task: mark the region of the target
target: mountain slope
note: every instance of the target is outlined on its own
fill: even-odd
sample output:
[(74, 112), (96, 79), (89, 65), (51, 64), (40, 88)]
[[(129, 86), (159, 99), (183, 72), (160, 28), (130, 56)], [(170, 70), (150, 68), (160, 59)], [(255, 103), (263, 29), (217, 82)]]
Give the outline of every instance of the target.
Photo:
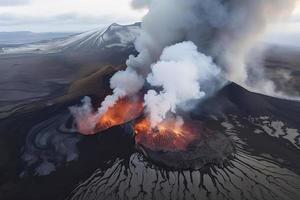
[(133, 24), (124, 26), (115, 23), (106, 28), (100, 28), (85, 32), (75, 35), (64, 38), (22, 45), (20, 45), (13, 47), (3, 47), (0, 51), (0, 55), (15, 54), (29, 54), (27, 53), (43, 54), (63, 52), (73, 50), (83, 51), (90, 50), (95, 50), (104, 48), (119, 47), (127, 47), (130, 45), (132, 45), (140, 30), (140, 24), (138, 23)]

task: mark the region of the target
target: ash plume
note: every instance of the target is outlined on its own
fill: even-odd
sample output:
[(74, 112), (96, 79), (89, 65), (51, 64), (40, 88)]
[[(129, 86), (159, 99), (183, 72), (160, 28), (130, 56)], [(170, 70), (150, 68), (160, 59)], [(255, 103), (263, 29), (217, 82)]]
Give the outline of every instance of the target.
[[(176, 113), (177, 108), (182, 106), (189, 101), (203, 98), (206, 94), (210, 94), (220, 86), (225, 80), (233, 81), (244, 86), (249, 82), (249, 71), (257, 65), (247, 65), (249, 56), (269, 24), (288, 16), (292, 11), (298, 0), (132, 0), (132, 6), (137, 9), (147, 8), (148, 12), (142, 21), (142, 31), (135, 43), (135, 47), (138, 52), (138, 56), (130, 56), (126, 63), (128, 67), (125, 71), (118, 72), (112, 79), (111, 84), (114, 93), (105, 99), (95, 116), (99, 117), (121, 97), (133, 94), (142, 88), (145, 81), (155, 88), (148, 91), (145, 96), (145, 110), (152, 120), (152, 124), (158, 123), (165, 118), (169, 112)], [(133, 90), (127, 90), (126, 85), (130, 86)], [(255, 82), (251, 76), (251, 84)]]
[(298, 0), (198, 0), (188, 0), (182, 1), (166, 0), (162, 1), (158, 0), (134, 0), (132, 6), (147, 4), (149, 11), (147, 15), (143, 18), (142, 27), (142, 33), (136, 42), (136, 49), (141, 53), (136, 57), (131, 57), (127, 63), (129, 66), (133, 66), (139, 68), (143, 66), (147, 68), (158, 59), (164, 48), (173, 44), (184, 41), (193, 41), (197, 46), (199, 51), (213, 58), (217, 64), (221, 67), (227, 79), (241, 84), (245, 82), (248, 78), (246, 62), (250, 52), (265, 30), (268, 24), (278, 20), (290, 14)]

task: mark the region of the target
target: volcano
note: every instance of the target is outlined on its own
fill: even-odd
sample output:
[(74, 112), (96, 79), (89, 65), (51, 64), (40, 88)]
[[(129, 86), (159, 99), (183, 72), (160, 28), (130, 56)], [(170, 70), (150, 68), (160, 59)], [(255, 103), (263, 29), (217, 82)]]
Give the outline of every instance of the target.
[[(0, 124), (0, 199), (155, 199), (279, 199), (299, 200), (300, 176), (300, 140), (300, 103), (296, 101), (280, 99), (252, 92), (233, 82), (229, 82), (212, 95), (204, 99), (187, 114), (183, 116), (185, 123), (180, 130), (173, 121), (153, 130), (146, 117), (140, 113), (140, 103), (127, 119), (128, 110), (108, 113), (110, 117), (126, 119), (113, 123), (109, 120), (100, 121), (93, 134), (83, 135), (79, 131), (68, 107), (80, 104), (83, 96), (89, 96), (93, 105), (97, 108), (106, 95), (111, 93), (108, 81), (116, 71), (123, 70), (125, 61), (129, 54), (135, 53), (132, 42), (121, 47), (107, 41), (108, 47), (95, 49), (90, 42), (68, 48), (59, 48), (66, 43), (47, 42), (55, 47), (55, 51), (38, 50), (21, 52), (15, 49), (0, 55), (0, 70), (7, 75), (2, 77)], [(281, 68), (291, 71), (293, 82), (297, 83), (299, 72), (298, 67), (298, 53), (288, 54), (289, 62), (279, 55), (267, 57), (266, 66), (271, 74)], [(115, 35), (121, 30), (131, 30), (132, 26), (115, 29)], [(292, 91), (298, 91), (294, 84), (288, 85)], [(22, 73), (14, 73), (8, 69), (21, 70)], [(34, 80), (29, 78), (32, 74), (36, 75)]]

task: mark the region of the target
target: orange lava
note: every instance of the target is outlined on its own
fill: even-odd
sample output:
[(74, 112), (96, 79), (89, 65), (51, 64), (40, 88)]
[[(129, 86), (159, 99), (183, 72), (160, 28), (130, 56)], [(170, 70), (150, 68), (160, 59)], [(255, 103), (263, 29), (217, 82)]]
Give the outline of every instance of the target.
[(124, 124), (138, 117), (143, 111), (143, 104), (141, 100), (142, 99), (137, 98), (135, 99), (131, 99), (126, 97), (117, 101), (117, 102), (113, 107), (109, 108), (107, 112), (98, 120), (95, 130), (95, 132), (99, 132), (110, 128), (119, 125)]
[(169, 119), (159, 124), (156, 128), (152, 128), (149, 120), (145, 118), (135, 125), (136, 140), (137, 144), (140, 144), (152, 150), (175, 151), (181, 150), (185, 150), (191, 143), (200, 137), (200, 133), (198, 128), (192, 124), (187, 123), (187, 122), (182, 125), (178, 125), (177, 119)]

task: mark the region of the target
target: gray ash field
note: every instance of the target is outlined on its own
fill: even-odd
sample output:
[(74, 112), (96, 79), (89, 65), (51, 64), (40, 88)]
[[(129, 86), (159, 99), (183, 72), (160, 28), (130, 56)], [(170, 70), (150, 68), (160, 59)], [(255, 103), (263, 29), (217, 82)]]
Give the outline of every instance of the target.
[[(89, 95), (96, 105), (109, 93), (109, 79), (113, 73), (123, 68), (128, 55), (135, 53), (133, 46), (123, 42), (119, 34), (114, 35), (114, 31), (129, 31), (135, 26), (127, 27), (113, 25), (109, 30), (88, 34), (107, 34), (116, 37), (100, 40), (92, 40), (79, 47), (83, 38), (59, 50), (47, 44), (36, 44), (36, 50), (22, 46), (12, 47), (9, 51), (0, 53), (0, 73), (4, 74), (0, 79), (0, 199), (33, 199), (58, 199), (179, 199), (235, 199), (296, 200), (300, 199), (300, 102), (275, 98), (251, 92), (234, 83), (228, 83), (215, 94), (207, 99), (189, 113), (189, 118), (209, 130), (219, 134), (218, 138), (233, 146), (229, 153), (225, 153), (217, 142), (207, 143), (216, 156), (199, 165), (185, 165), (185, 167), (167, 166), (164, 162), (171, 163), (163, 157), (166, 152), (144, 152), (137, 147), (131, 122), (114, 127), (96, 135), (84, 136), (78, 133), (74, 126), (74, 120), (69, 111), (69, 107), (80, 103), (83, 96)], [(299, 95), (300, 60), (298, 48), (278, 47), (269, 52), (265, 62), (267, 75), (277, 83), (279, 88), (292, 95)], [(203, 149), (192, 148), (188, 153), (178, 156), (178, 164), (181, 156), (191, 155), (195, 159), (192, 163), (198, 163), (197, 152), (203, 155)], [(279, 78), (283, 69), (289, 75), (289, 79)], [(100, 37), (88, 35), (87, 38), (102, 38)], [(172, 158), (173, 163), (176, 158), (176, 153)]]

